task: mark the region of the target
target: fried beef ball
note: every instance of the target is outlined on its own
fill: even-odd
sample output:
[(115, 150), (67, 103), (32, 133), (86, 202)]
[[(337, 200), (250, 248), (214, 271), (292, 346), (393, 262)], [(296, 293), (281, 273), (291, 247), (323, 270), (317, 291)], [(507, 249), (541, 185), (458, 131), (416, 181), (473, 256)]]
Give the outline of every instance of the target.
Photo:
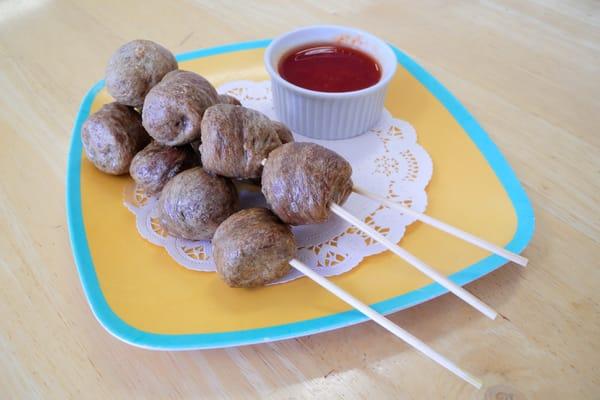
[(151, 140), (143, 127), (140, 115), (131, 107), (116, 103), (110, 103), (105, 105), (98, 111), (90, 116), (83, 125), (81, 133), (82, 144), (87, 157), (98, 169), (106, 173), (118, 175), (128, 172), (132, 158)]
[(251, 179), (260, 177), (263, 168), (261, 162), (266, 158), (272, 150), (282, 145), (281, 134), (287, 141), (288, 137), (283, 125), (272, 121), (262, 113), (245, 107), (226, 104), (217, 104), (207, 109), (202, 122), (202, 134), (200, 151), (204, 168), (211, 173), (238, 179)]
[(287, 143), (273, 150), (266, 161), (262, 176), (262, 191), (275, 214), (283, 221), (289, 224), (298, 225), (321, 223), (326, 221), (330, 215), (329, 205), (333, 202), (343, 204), (351, 192), (353, 184), (351, 179), (352, 171), (350, 164), (342, 157), (329, 149), (313, 143)]
[(239, 201), (236, 189), (232, 182), (225, 178), (208, 174), (200, 167), (195, 167), (181, 172), (166, 183), (160, 195), (158, 205), (159, 222), (171, 235), (190, 240), (211, 240), (218, 226), (239, 208)]
[(199, 160), (190, 146), (185, 146), (175, 147), (165, 146), (155, 141), (151, 141), (143, 150), (136, 154), (131, 163), (129, 170), (130, 174), (137, 184), (150, 194), (154, 194), (160, 192), (168, 181), (180, 172), (186, 169), (199, 164)]
[(218, 103), (218, 95), (215, 89), (205, 78), (193, 72), (177, 70), (170, 72), (155, 86), (148, 93), (144, 102), (142, 113), (143, 125), (150, 135), (158, 142), (165, 145), (173, 146), (186, 144), (200, 138), (201, 134), (200, 130), (202, 118), (206, 109), (211, 106)]
[(237, 212), (224, 221), (217, 230), (213, 239), (213, 254), (218, 275), (231, 287), (254, 287), (264, 285), (286, 275), (290, 269), (289, 261), (296, 255), (297, 247), (294, 237), (289, 226), (285, 224), (270, 211), (263, 208), (252, 208)]
[(116, 51), (110, 59), (107, 67), (105, 81), (108, 92), (117, 102), (134, 107), (141, 107), (148, 92), (169, 72), (177, 69), (178, 65), (176, 59), (170, 51), (158, 44), (147, 40), (135, 40), (125, 44)]

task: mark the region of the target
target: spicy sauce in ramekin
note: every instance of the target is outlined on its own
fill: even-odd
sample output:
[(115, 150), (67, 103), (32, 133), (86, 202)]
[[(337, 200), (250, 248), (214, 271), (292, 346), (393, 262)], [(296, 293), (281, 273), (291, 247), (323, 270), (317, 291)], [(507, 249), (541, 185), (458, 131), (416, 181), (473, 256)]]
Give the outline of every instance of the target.
[(282, 78), (295, 85), (307, 89), (322, 92), (347, 92), (361, 90), (374, 85), (380, 80), (382, 75), (380, 65), (371, 56), (357, 49), (341, 45), (329, 43), (314, 43), (289, 50), (281, 59), (278, 66), (278, 71)]

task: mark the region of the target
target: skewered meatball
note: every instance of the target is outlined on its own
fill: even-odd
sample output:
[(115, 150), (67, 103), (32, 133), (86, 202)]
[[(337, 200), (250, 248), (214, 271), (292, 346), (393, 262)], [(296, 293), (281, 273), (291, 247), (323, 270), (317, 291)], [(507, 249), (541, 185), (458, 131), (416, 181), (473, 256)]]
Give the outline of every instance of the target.
[(167, 182), (161, 193), (158, 204), (158, 213), (160, 223), (171, 235), (191, 240), (207, 240), (211, 239), (218, 226), (239, 208), (237, 192), (231, 181), (222, 177), (208, 175), (200, 166), (182, 172)]
[(234, 287), (254, 287), (263, 285), (282, 277), (288, 273), (290, 269), (289, 261), (295, 256), (297, 247), (294, 237), (288, 225), (284, 224), (269, 210), (262, 208), (253, 208), (240, 211), (232, 215), (219, 226), (213, 238), (213, 251), (217, 272), (228, 285)]
[(218, 97), (218, 103), (221, 104), (228, 104), (241, 106), (241, 102), (236, 98), (232, 96), (225, 94), (220, 94)]
[(218, 102), (218, 95), (214, 87), (204, 77), (192, 72), (178, 70), (170, 72), (155, 86), (147, 93), (142, 112), (143, 125), (151, 136), (159, 143), (171, 146), (186, 144), (200, 138), (200, 130), (202, 118), (206, 109)]
[(202, 122), (202, 142), (200, 149), (203, 165), (206, 170), (212, 173), (239, 179), (248, 179), (260, 177), (262, 169), (261, 161), (266, 158), (273, 149), (279, 147), (282, 143), (275, 125), (269, 118), (257, 111), (240, 106), (225, 104), (218, 104), (207, 109)]
[(120, 47), (112, 56), (108, 64), (106, 72), (106, 86), (109, 93), (117, 102), (134, 107), (141, 107), (148, 92), (154, 86), (169, 72), (178, 68), (177, 61), (170, 51), (158, 44), (147, 40), (134, 40)]
[(111, 103), (105, 105), (98, 111), (90, 116), (83, 125), (81, 133), (82, 144), (87, 157), (99, 170), (111, 174), (118, 175), (126, 173), (135, 154), (151, 140), (142, 125), (140, 116), (133, 108), (117, 103)]
[(150, 194), (159, 193), (169, 180), (180, 172), (186, 169), (198, 164), (198, 159), (190, 146), (174, 147), (165, 146), (153, 141), (140, 152), (136, 154), (131, 163), (129, 171), (132, 178), (136, 181), (137, 185), (145, 189)]
[(262, 191), (272, 209), (284, 222), (294, 225), (312, 224), (325, 222), (330, 216), (329, 205), (333, 202), (342, 204), (350, 194), (353, 184), (351, 179), (352, 171), (350, 164), (342, 157), (333, 151), (313, 143), (288, 143), (272, 151), (266, 162), (262, 176)]

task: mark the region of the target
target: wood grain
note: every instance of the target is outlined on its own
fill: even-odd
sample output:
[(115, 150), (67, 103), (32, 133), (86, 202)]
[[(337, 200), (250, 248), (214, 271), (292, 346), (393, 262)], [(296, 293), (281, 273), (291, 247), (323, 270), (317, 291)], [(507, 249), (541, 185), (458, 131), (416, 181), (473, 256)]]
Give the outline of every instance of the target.
[[(597, 398), (600, 388), (600, 211), (600, 2), (592, 0), (380, 1), (310, 0), (281, 3), (275, 1), (93, 2), (28, 0), (0, 2), (0, 351), (0, 398), (316, 398), (508, 398)], [(65, 219), (64, 189), (66, 157), (71, 127), (81, 98), (89, 86), (102, 76), (107, 58), (121, 43), (134, 38), (154, 39), (176, 52), (233, 42), (271, 37), (295, 27), (315, 23), (334, 23), (356, 26), (379, 35), (415, 57), (465, 103), (497, 143), (517, 172), (534, 204), (537, 221), (535, 238), (525, 253), (531, 264), (525, 270), (511, 264), (468, 287), (505, 317), (493, 323), (450, 295), (391, 316), (395, 321), (461, 365), (483, 377), (486, 387), (479, 393), (396, 340), (373, 323), (285, 342), (222, 350), (174, 353), (144, 351), (112, 339), (94, 319), (84, 298), (71, 255)]]

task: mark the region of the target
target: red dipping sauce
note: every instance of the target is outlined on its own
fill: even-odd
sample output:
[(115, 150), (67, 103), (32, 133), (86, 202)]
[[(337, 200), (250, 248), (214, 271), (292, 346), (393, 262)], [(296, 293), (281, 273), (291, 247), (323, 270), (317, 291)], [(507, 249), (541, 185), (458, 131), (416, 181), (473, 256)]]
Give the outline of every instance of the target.
[(278, 66), (278, 72), (286, 81), (303, 88), (321, 92), (346, 92), (364, 89), (376, 84), (381, 79), (381, 67), (372, 57), (359, 50), (337, 44), (325, 43), (308, 44), (292, 50), (283, 56)]

